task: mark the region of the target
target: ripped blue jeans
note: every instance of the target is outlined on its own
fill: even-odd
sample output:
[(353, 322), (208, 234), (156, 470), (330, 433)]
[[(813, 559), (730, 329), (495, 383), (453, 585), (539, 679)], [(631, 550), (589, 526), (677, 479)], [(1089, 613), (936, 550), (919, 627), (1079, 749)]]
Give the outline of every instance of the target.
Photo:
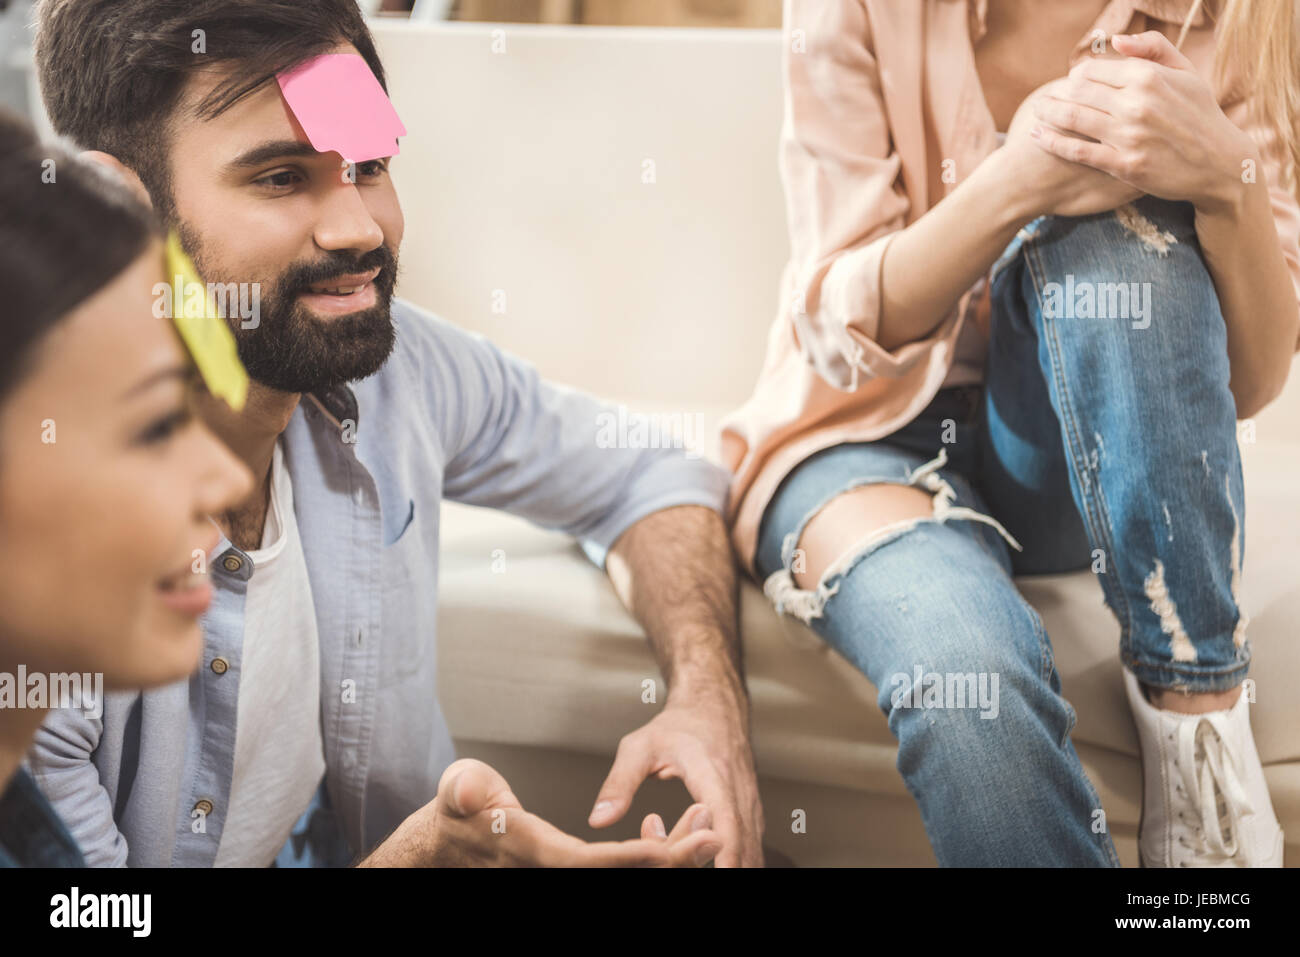
[[(1119, 866), (1111, 837), (1094, 826), (1101, 805), (1069, 738), (1077, 715), (1062, 695), (1052, 649), (1039, 615), (1018, 592), (1011, 576), (1091, 569), (1120, 625), (1120, 660), (1148, 685), (1203, 691), (1231, 689), (1245, 679), (1250, 657), (1238, 595), (1243, 549), (1243, 491), (1224, 320), (1197, 242), (1191, 205), (1146, 197), (1114, 212), (1079, 218), (1042, 217), (1023, 229), (993, 267), (990, 341), (984, 385), (942, 390), (923, 414), (883, 441), (837, 445), (810, 456), (785, 479), (763, 515), (755, 564), (777, 609), (800, 618), (872, 680), (898, 747), (898, 767), (917, 804), (940, 865)], [(814, 591), (795, 585), (801, 530), (827, 502), (851, 488), (881, 483), (913, 485), (933, 492), (933, 515), (875, 529), (826, 569)]]

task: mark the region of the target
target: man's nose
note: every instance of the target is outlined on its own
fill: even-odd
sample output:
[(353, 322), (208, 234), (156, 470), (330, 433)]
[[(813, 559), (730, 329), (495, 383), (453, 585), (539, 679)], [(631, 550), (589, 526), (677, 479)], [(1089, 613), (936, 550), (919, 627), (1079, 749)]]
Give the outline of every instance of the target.
[(372, 216), (359, 191), (346, 177), (348, 172), (345, 168), (340, 174), (340, 182), (326, 191), (314, 233), (314, 241), (320, 248), (328, 250), (355, 250), (364, 253), (381, 245), (384, 238), (382, 229)]

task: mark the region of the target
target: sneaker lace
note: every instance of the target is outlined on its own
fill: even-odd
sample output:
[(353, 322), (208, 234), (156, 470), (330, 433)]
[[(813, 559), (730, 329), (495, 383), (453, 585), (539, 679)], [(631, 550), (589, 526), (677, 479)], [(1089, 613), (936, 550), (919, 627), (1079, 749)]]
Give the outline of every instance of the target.
[[(1199, 826), (1192, 821), (1193, 844), (1180, 835), (1179, 841), (1206, 863), (1225, 862), (1237, 857), (1241, 820), (1255, 811), (1246, 793), (1232, 750), (1211, 720), (1204, 718), (1195, 722), (1183, 722), (1169, 738), (1176, 743), (1178, 757), (1174, 760), (1182, 778), (1178, 789), (1192, 806), (1199, 811)], [(1188, 824), (1184, 811), (1179, 811), (1178, 817)]]

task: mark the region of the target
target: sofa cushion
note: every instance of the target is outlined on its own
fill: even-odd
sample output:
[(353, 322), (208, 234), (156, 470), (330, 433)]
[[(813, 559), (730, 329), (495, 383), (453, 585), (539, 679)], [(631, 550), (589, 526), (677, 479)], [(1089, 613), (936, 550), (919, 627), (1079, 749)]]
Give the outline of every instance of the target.
[[(620, 736), (648, 720), (657, 705), (642, 703), (643, 680), (654, 679), (661, 704), (665, 688), (646, 641), (604, 577), (571, 540), (504, 514), (449, 504), (444, 506), (443, 557), (440, 602), (440, 691), (451, 729), (458, 738), (612, 756)], [(755, 757), (761, 775), (896, 795), (908, 793), (894, 766), (896, 748), (869, 681), (800, 622), (776, 615), (756, 585), (746, 581), (742, 596), (742, 624), (747, 678), (753, 704)], [(1293, 574), (1296, 543), (1294, 484), (1290, 477), (1300, 472), (1300, 447), (1280, 442), (1245, 445), (1247, 555), (1243, 591), (1249, 615), (1257, 701), (1251, 716), (1258, 747), (1274, 789), (1300, 787), (1300, 698), (1292, 690), (1300, 681), (1300, 652), (1292, 638), (1300, 610), (1300, 583)], [(1118, 656), (1118, 629), (1090, 572), (1023, 578), (1017, 584), (1043, 617), (1054, 648), (1065, 695), (1079, 713), (1074, 738), (1113, 821), (1136, 824), (1139, 784), (1136, 737), (1125, 699)], [(1284, 829), (1300, 836), (1300, 792), (1273, 795)]]

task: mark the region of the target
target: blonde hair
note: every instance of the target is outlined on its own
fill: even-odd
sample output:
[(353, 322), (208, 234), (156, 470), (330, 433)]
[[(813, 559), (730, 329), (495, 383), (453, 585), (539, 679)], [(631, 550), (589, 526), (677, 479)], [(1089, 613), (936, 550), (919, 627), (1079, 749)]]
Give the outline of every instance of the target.
[[(1294, 0), (1223, 0), (1217, 5), (1216, 30), (1215, 81), (1221, 90), (1226, 88), (1231, 67), (1234, 80), (1243, 84), (1243, 94), (1250, 96), (1253, 119), (1275, 133), (1286, 186), (1300, 198), (1300, 32), (1300, 8)], [(1195, 0), (1179, 35), (1179, 47), (1205, 0)]]

